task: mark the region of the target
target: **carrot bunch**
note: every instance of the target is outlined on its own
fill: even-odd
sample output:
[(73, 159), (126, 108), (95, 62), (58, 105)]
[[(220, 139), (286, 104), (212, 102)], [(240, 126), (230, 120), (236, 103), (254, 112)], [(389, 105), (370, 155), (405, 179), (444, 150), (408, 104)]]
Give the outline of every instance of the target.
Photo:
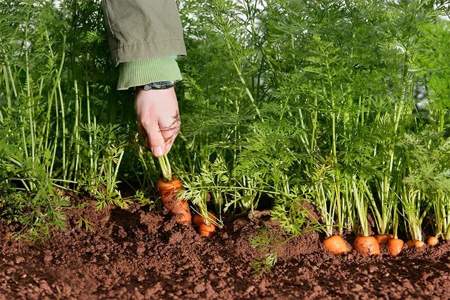
[(192, 218), (188, 202), (183, 199), (178, 199), (178, 195), (182, 189), (182, 185), (181, 181), (175, 178), (171, 178), (173, 179), (169, 181), (162, 179), (158, 180), (157, 186), (160, 194), (162, 203), (165, 208), (175, 217), (178, 223), (185, 225), (190, 225)]
[(162, 177), (157, 181), (157, 186), (163, 206), (173, 215), (178, 223), (185, 225), (190, 225), (193, 223), (197, 229), (199, 234), (204, 237), (211, 237), (216, 230), (217, 219), (214, 214), (208, 212), (206, 208), (202, 207), (202, 214), (197, 214), (192, 218), (190, 209), (187, 199), (179, 199), (180, 195), (183, 190), (183, 185), (181, 181), (173, 176), (169, 161), (167, 156), (158, 158), (162, 173)]
[(184, 199), (179, 199), (178, 196), (183, 189), (183, 186), (180, 180), (174, 177), (172, 174), (171, 168), (167, 156), (158, 158), (163, 175), (157, 182), (157, 187), (160, 194), (162, 203), (165, 208), (175, 217), (177, 222), (184, 225), (188, 225), (191, 224), (192, 218), (188, 202)]

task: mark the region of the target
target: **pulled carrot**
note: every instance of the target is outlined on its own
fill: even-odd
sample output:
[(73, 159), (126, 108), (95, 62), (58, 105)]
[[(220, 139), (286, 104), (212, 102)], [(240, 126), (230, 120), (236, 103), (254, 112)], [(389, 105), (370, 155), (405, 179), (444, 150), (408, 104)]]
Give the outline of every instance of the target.
[(178, 199), (177, 194), (181, 191), (183, 187), (181, 181), (175, 178), (170, 181), (166, 181), (161, 178), (157, 183), (157, 188), (158, 188), (163, 206), (173, 215), (174, 215), (177, 222), (184, 225), (187, 225), (191, 223), (192, 218), (188, 203), (186, 200), (182, 200)]

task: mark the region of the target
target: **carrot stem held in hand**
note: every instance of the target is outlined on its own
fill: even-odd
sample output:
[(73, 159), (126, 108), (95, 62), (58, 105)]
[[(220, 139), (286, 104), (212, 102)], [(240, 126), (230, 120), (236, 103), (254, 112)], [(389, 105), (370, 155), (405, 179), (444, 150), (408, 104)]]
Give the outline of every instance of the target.
[(165, 179), (161, 178), (157, 184), (163, 206), (173, 215), (174, 215), (178, 223), (186, 225), (190, 224), (192, 219), (190, 211), (188, 202), (182, 199), (178, 199), (178, 194), (183, 188), (182, 184), (180, 180), (174, 178), (170, 181), (166, 181)]
[(158, 158), (159, 163), (162, 173), (164, 179), (168, 181), (171, 181), (172, 179), (172, 171), (170, 163), (167, 155), (164, 155)]

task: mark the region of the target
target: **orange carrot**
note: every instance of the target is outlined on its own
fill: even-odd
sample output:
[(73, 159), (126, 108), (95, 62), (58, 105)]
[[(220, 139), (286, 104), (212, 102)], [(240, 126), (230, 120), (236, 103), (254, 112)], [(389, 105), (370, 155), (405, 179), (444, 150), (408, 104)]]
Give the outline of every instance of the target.
[(404, 245), (404, 241), (400, 239), (394, 238), (392, 238), (388, 240), (387, 244), (387, 248), (390, 255), (394, 257), (399, 255), (400, 254), (402, 250)]
[(215, 225), (211, 224), (207, 225), (208, 224), (201, 224), (198, 229), (199, 231), (200, 236), (205, 237), (210, 237), (215, 234), (214, 233), (216, 229)]
[(183, 212), (185, 213), (175, 214), (175, 219), (177, 223), (185, 225), (189, 225), (190, 224), (192, 220), (192, 216), (191, 216), (190, 212)]
[(198, 226), (204, 222), (202, 221), (204, 221), (202, 216), (197, 214), (193, 216), (192, 220), (193, 224)]
[(352, 249), (351, 245), (342, 238), (342, 236), (338, 235), (334, 235), (324, 240), (323, 245), (326, 251), (327, 251), (332, 254), (337, 255), (345, 254), (351, 251)]
[(360, 254), (364, 256), (379, 255), (380, 253), (380, 247), (375, 237), (371, 236), (359, 236), (355, 239), (354, 243), (354, 247)]
[(185, 200), (179, 200), (177, 196), (182, 189), (182, 184), (180, 180), (174, 178), (170, 181), (166, 181), (162, 179), (158, 180), (157, 187), (160, 193), (162, 203), (165, 208), (173, 215), (174, 215), (178, 223), (186, 225), (190, 224), (192, 219), (190, 211), (188, 202)]
[(174, 215), (183, 214), (189, 213), (190, 216), (190, 210), (188, 202), (185, 200), (176, 200), (176, 201), (172, 207), (172, 209), (171, 211)]
[(409, 248), (414, 248), (419, 249), (424, 247), (425, 245), (426, 244), (422, 241), (418, 240), (411, 240), (407, 242), (408, 249)]
[[(216, 226), (211, 222), (207, 220), (202, 216), (200, 215), (195, 215), (193, 218), (193, 223), (197, 226), (200, 236), (205, 237), (211, 237), (214, 233), (216, 229)], [(214, 220), (216, 217), (211, 213), (209, 213), (209, 219)]]
[(435, 236), (430, 236), (428, 237), (426, 242), (428, 246), (436, 246), (439, 242), (438, 238)]

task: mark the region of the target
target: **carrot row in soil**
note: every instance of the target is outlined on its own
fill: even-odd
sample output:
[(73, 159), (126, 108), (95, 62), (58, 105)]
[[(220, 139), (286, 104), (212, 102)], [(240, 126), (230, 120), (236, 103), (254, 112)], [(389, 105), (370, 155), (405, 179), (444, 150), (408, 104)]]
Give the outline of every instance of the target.
[[(404, 241), (395, 237), (392, 235), (379, 235), (375, 236), (357, 236), (354, 241), (353, 247), (357, 252), (363, 256), (375, 256), (381, 254), (381, 247), (386, 246), (389, 254), (394, 257), (399, 255), (402, 251), (405, 245)], [(323, 241), (323, 247), (328, 252), (335, 255), (342, 255), (351, 252), (352, 248), (348, 242), (340, 235), (335, 235), (330, 237), (329, 237)], [(406, 243), (407, 247), (411, 249), (420, 249), (427, 245), (431, 247), (435, 246), (440, 242), (434, 235), (427, 238), (427, 243), (417, 240), (411, 240)]]

